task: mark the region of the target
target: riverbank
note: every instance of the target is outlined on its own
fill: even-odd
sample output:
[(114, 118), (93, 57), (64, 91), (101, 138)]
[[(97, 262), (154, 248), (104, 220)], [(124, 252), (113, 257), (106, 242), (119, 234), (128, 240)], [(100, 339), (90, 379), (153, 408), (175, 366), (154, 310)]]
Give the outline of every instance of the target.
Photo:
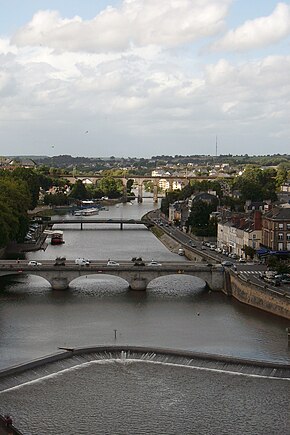
[[(290, 319), (290, 294), (282, 291), (280, 289), (274, 290), (264, 285), (259, 285), (244, 278), (237, 273), (230, 270), (225, 275), (225, 283), (224, 287), (221, 291), (242, 303), (286, 319)], [(188, 248), (188, 246), (182, 244), (158, 227), (153, 227), (149, 229), (164, 245), (168, 249), (172, 252), (177, 253), (179, 248), (184, 248), (186, 258), (187, 258), (191, 261), (213, 261), (212, 257), (205, 251), (199, 256), (194, 249), (194, 251)], [(150, 220), (150, 212), (143, 217)]]
[(4, 417), (0, 415), (0, 435), (22, 435), (22, 433), (13, 426), (15, 425), (11, 424), (8, 428), (7, 426)]

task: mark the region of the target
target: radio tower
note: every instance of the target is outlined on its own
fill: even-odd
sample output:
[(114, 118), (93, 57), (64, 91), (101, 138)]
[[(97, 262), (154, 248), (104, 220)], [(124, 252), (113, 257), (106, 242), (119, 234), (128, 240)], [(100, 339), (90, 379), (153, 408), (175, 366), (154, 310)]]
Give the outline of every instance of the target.
[(218, 155), (218, 148), (217, 139), (217, 135), (216, 137), (216, 158)]

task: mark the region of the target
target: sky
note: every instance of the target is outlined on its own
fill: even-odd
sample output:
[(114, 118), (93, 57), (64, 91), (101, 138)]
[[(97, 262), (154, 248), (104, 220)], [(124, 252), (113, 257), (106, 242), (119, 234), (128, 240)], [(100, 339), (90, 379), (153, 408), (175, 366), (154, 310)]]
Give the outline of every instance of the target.
[(159, 155), (212, 155), (219, 154), (248, 155), (290, 154), (290, 1), (253, 0), (0, 0), (0, 156), (69, 154), (73, 156), (102, 157), (149, 157)]

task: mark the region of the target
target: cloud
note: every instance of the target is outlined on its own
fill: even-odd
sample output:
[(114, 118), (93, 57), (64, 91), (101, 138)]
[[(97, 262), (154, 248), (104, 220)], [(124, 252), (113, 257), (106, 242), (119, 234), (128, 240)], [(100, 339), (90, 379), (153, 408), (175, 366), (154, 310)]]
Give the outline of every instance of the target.
[(211, 45), (210, 47), (212, 51), (246, 51), (267, 46), (278, 42), (290, 34), (290, 6), (284, 3), (279, 3), (271, 15), (247, 21), (241, 26), (236, 29), (229, 32), (222, 38)]
[(228, 12), (231, 0), (124, 0), (119, 8), (108, 7), (99, 13), (94, 19), (86, 21), (77, 16), (72, 19), (62, 18), (57, 11), (40, 11), (36, 13), (28, 24), (15, 33), (12, 39), (12, 43), (20, 47), (41, 45), (63, 50), (76, 51), (99, 52), (125, 50), (132, 45), (137, 46), (158, 45), (169, 48), (196, 41), (201, 38), (217, 34), (224, 28), (224, 20)]

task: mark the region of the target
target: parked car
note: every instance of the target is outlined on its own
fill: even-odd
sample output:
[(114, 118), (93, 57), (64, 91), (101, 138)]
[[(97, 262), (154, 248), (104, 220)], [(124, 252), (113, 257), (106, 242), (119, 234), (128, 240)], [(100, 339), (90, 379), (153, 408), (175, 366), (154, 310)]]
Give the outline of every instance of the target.
[(66, 258), (67, 257), (57, 257), (55, 260), (54, 266), (65, 266)]
[(145, 266), (145, 264), (142, 258), (140, 257), (135, 258), (134, 256), (135, 260), (131, 259), (134, 261), (134, 266)]
[(110, 266), (119, 266), (119, 263), (113, 260), (108, 260), (107, 265)]
[(151, 266), (162, 266), (162, 264), (157, 262), (158, 261), (152, 260), (146, 265)]
[(233, 262), (229, 261), (224, 261), (220, 264), (225, 267), (229, 267), (233, 266)]
[(28, 262), (28, 265), (31, 266), (39, 266), (43, 264), (40, 262), (34, 261), (36, 260), (32, 260)]
[(82, 266), (89, 266), (90, 264), (90, 260), (83, 258), (79, 258), (75, 259), (75, 264)]

